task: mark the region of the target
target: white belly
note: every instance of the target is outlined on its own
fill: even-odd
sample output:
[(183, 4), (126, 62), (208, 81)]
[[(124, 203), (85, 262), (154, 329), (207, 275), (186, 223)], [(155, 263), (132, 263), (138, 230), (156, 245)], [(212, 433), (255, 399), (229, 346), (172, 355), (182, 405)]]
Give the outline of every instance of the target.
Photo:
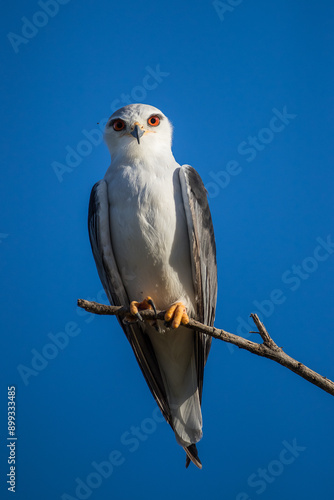
[(195, 299), (192, 278), (189, 239), (178, 174), (174, 169), (159, 171), (159, 178), (153, 169), (139, 167), (124, 167), (115, 172), (108, 178), (108, 191), (110, 206), (110, 221), (112, 245), (117, 265), (130, 300), (140, 301), (148, 295), (152, 297), (158, 309), (165, 309), (175, 301), (183, 301), (191, 314), (194, 310)]
[[(139, 165), (106, 172), (105, 178), (108, 183), (108, 194), (110, 206), (110, 216), (111, 238), (115, 259), (130, 301), (134, 300), (141, 301), (147, 296), (151, 296), (157, 308), (164, 310), (177, 301), (181, 301), (186, 305), (189, 316), (195, 313), (195, 296), (192, 276), (189, 238), (178, 174), (173, 168), (166, 170), (159, 169), (159, 178), (154, 168), (150, 169)], [(176, 331), (165, 329), (162, 324), (160, 334), (151, 326), (147, 326), (146, 330), (151, 340), (159, 365), (172, 415), (173, 426), (177, 440), (183, 447), (198, 441), (202, 435), (202, 421), (197, 381), (193, 332), (181, 327)]]

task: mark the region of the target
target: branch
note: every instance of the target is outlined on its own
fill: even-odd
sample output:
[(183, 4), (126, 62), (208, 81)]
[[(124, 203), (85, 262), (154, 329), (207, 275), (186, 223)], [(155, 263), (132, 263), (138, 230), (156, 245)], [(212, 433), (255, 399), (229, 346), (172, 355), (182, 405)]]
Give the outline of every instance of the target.
[[(334, 382), (312, 370), (288, 355), (278, 346), (270, 336), (265, 327), (256, 314), (250, 314), (253, 320), (262, 339), (263, 343), (259, 344), (226, 331), (205, 325), (191, 318), (189, 322), (185, 327), (207, 334), (214, 338), (230, 343), (259, 356), (268, 358), (284, 366), (303, 378), (334, 396)], [(129, 314), (129, 310), (122, 306), (109, 306), (81, 299), (77, 301), (77, 305), (89, 312), (100, 315), (115, 315), (122, 318)], [(141, 310), (140, 313), (144, 320), (150, 320), (155, 319), (164, 320), (165, 311), (157, 311), (157, 317), (152, 310)]]

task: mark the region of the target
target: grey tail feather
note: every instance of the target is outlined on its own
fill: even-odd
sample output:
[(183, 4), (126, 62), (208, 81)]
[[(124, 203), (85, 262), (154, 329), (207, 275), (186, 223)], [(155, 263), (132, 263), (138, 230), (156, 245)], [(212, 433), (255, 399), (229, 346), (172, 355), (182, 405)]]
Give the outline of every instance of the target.
[(186, 463), (185, 465), (187, 469), (191, 461), (200, 469), (202, 469), (202, 465), (198, 455), (196, 444), (192, 444), (189, 446), (184, 448), (186, 452), (187, 456), (186, 457)]

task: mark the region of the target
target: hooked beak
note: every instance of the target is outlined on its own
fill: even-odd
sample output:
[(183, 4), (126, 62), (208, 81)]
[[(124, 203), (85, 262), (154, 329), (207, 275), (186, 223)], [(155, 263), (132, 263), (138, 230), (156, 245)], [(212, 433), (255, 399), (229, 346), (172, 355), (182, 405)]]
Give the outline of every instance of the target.
[(139, 145), (140, 143), (140, 136), (141, 138), (144, 133), (144, 130), (141, 129), (138, 124), (135, 124), (134, 130), (131, 133), (131, 135), (135, 137), (137, 139), (138, 143)]

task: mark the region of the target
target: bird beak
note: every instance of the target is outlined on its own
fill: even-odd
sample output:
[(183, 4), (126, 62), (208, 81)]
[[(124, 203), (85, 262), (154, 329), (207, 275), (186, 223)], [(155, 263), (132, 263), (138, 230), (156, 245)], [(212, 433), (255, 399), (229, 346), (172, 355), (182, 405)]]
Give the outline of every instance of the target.
[(135, 124), (135, 126), (131, 134), (133, 136), (137, 139), (138, 143), (139, 145), (140, 143), (140, 136), (141, 138), (144, 133), (144, 130), (141, 129), (138, 124)]

